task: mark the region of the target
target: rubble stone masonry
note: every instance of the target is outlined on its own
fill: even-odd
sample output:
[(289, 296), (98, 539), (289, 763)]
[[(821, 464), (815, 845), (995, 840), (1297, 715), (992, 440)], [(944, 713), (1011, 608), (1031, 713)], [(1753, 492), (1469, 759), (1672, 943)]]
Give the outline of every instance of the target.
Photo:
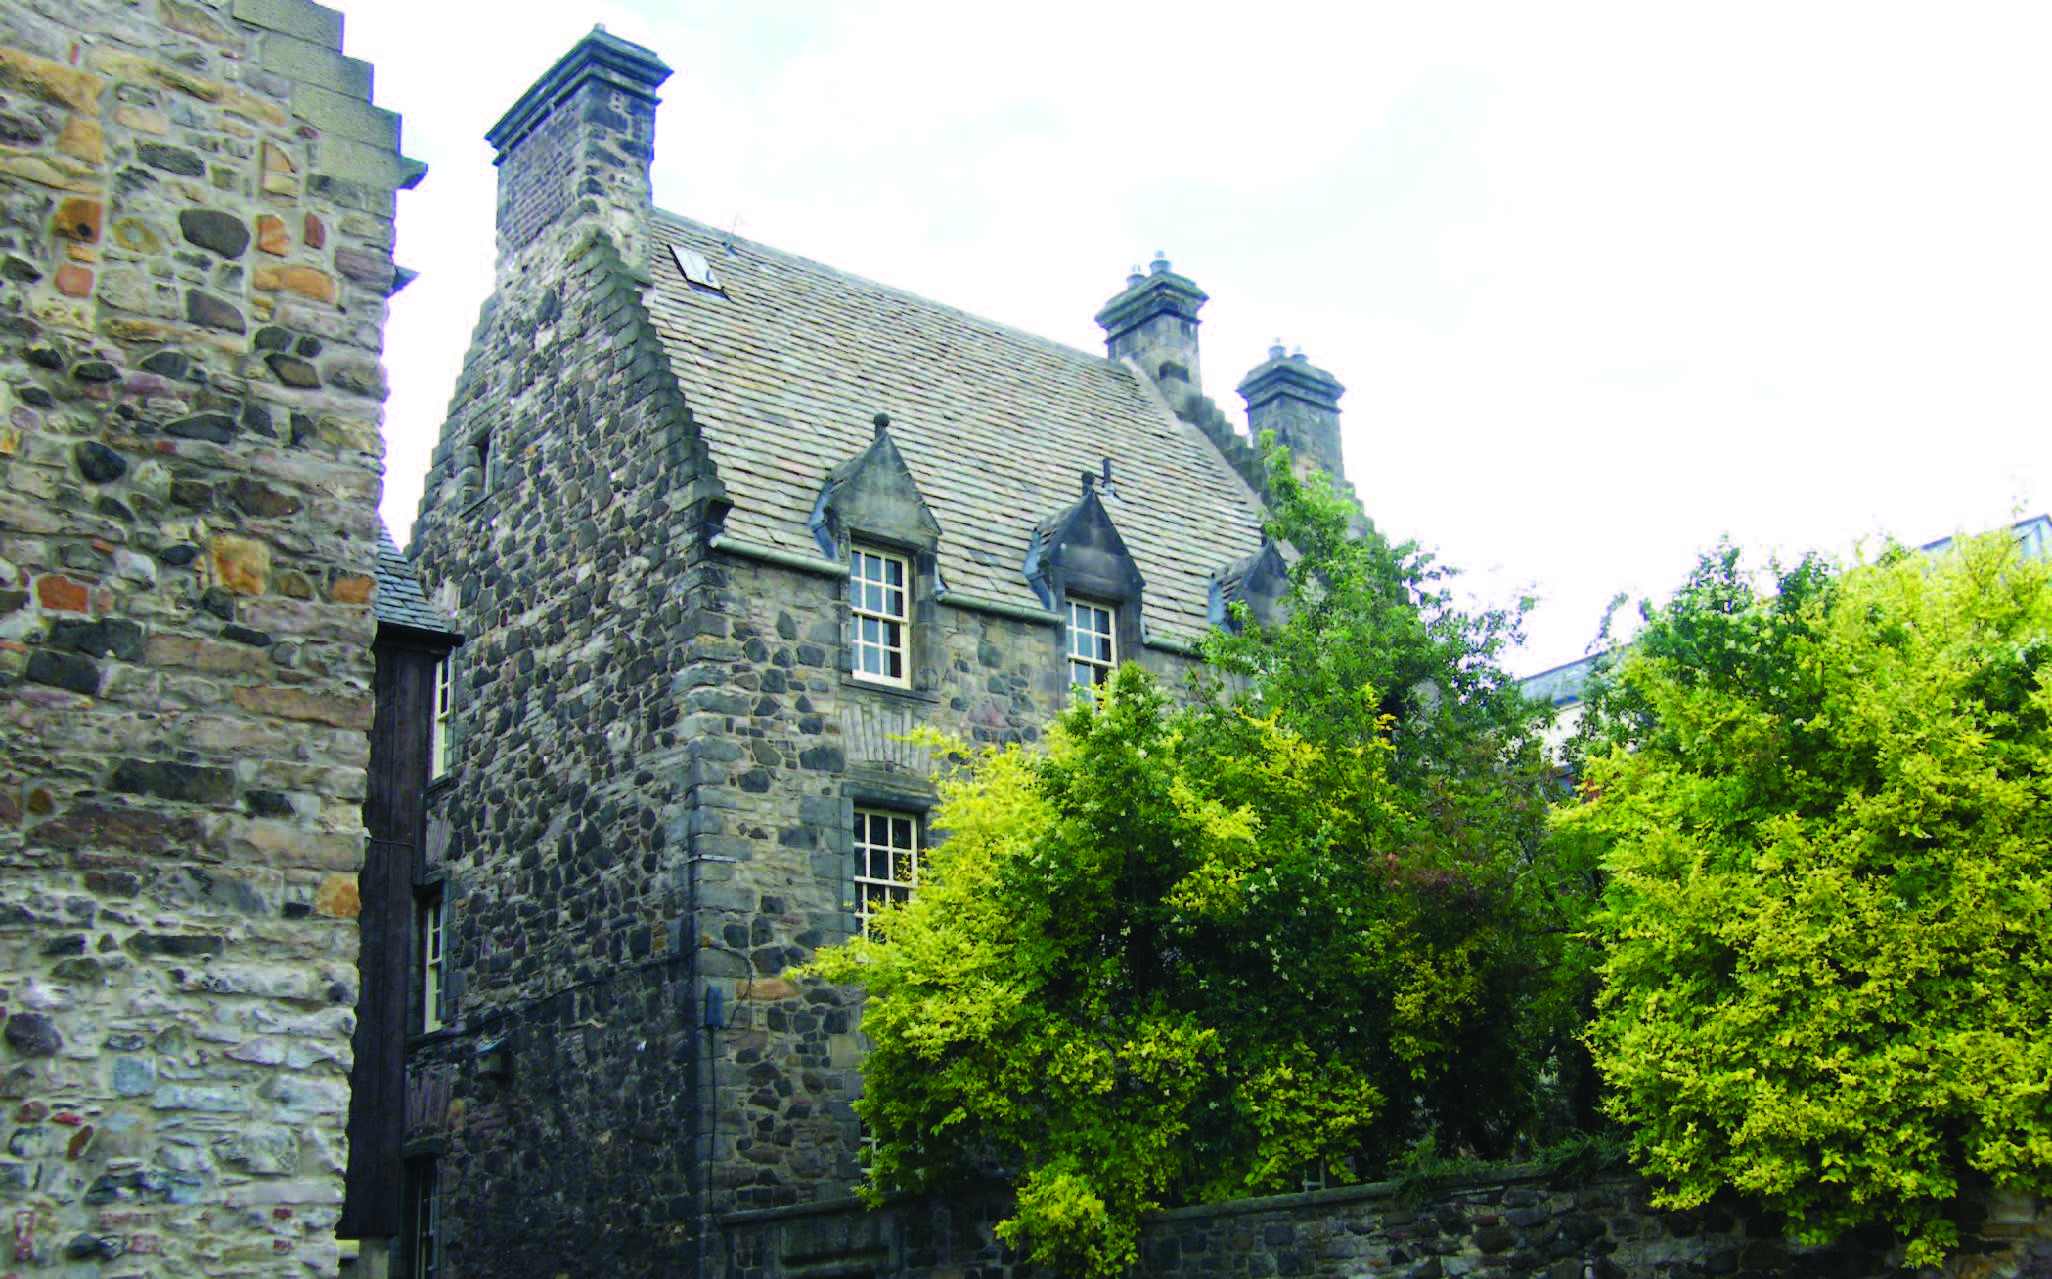
[(0, 1108), (0, 1273), (79, 1272), (118, 1276), (334, 1274), (343, 1174), (374, 624), (370, 604), (381, 466), (382, 330), (393, 281), (393, 195), (422, 172), (399, 154), (399, 118), (370, 104), (371, 67), (341, 55), (341, 15), (302, 0), (17, 0), (0, 7)]

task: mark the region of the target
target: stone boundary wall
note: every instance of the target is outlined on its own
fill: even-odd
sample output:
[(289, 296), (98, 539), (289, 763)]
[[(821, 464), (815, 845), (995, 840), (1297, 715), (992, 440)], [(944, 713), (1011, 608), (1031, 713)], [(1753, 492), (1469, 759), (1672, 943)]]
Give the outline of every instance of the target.
[(342, 15), (302, 0), (18, 0), (0, 6), (0, 1019), (0, 1132), (0, 1272), (142, 1276), (335, 1274), (358, 951), (356, 872), (362, 859), (383, 389), (380, 353), (389, 292), (395, 190), (416, 182), (422, 167), (399, 154), (399, 118), (370, 104), (371, 67), (340, 54)]
[[(1907, 1271), (1885, 1237), (1853, 1237), (1823, 1248), (1790, 1245), (1775, 1219), (1722, 1203), (1684, 1213), (1652, 1209), (1645, 1182), (1619, 1173), (1577, 1182), (1526, 1169), (1482, 1179), (1460, 1179), (1408, 1195), (1398, 1183), (1377, 1183), (1173, 1210), (1148, 1222), (1134, 1279), (1349, 1279), (1382, 1275), (1412, 1279), (1679, 1279), (1714, 1276), (1754, 1279), (1800, 1276), (1864, 1279), (1918, 1274), (1966, 1279), (2047, 1279), (2052, 1276), (2052, 1208), (2027, 1199), (1999, 1196), (1988, 1202), (1978, 1227), (1942, 1271)], [(895, 1205), (873, 1212), (852, 1201), (730, 1214), (721, 1219), (720, 1265), (708, 1271), (732, 1279), (815, 1279), (860, 1275), (931, 1279), (1021, 1279), (1038, 1273), (993, 1239), (989, 1225), (1002, 1212), (1002, 1199), (985, 1195)]]

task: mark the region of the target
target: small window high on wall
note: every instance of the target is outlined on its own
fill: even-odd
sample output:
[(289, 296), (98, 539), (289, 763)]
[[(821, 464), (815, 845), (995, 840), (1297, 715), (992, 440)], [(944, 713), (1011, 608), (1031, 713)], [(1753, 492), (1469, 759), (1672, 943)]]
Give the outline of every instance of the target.
[(446, 1024), (446, 920), (445, 897), (440, 883), (422, 892), (418, 898), (419, 940), (418, 986), (421, 999), (420, 1030), (425, 1033), (440, 1029)]

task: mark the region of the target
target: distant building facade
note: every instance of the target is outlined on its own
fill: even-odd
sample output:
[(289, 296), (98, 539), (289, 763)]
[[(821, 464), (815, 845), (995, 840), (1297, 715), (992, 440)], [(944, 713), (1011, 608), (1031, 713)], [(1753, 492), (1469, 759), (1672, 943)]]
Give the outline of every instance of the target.
[[(1580, 725), (1586, 709), (1584, 697), (1588, 682), (1604, 653), (1595, 653), (1535, 674), (1520, 681), (1521, 689), (1528, 698), (1554, 708), (1555, 715), (1547, 737), (1556, 749), (1571, 736)], [(2041, 515), (2021, 520), (2010, 527), (2023, 553), (2034, 560), (2052, 557), (2052, 515)], [(1951, 546), (1955, 539), (1946, 537), (1924, 544), (1918, 549), (1934, 554)]]

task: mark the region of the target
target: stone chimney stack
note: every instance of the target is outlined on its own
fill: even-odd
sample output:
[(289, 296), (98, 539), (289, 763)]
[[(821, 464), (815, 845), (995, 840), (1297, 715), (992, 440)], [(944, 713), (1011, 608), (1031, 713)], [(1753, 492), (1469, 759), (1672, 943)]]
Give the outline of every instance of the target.
[(556, 228), (592, 218), (611, 234), (623, 261), (636, 273), (647, 273), (652, 196), (650, 180), (657, 89), (672, 72), (652, 51), (594, 28), (535, 82), (485, 136), (497, 153), (499, 173), (497, 232), (499, 274), (503, 284), (520, 252)]
[(1169, 261), (1158, 251), (1145, 275), (1135, 268), (1124, 289), (1098, 312), (1094, 320), (1106, 331), (1107, 353), (1114, 360), (1132, 360), (1157, 384), (1167, 402), (1180, 412), (1201, 394), (1197, 314), (1209, 297), (1189, 279), (1172, 271)]
[(1236, 389), (1246, 403), (1251, 436), (1258, 441), (1264, 431), (1274, 430), (1278, 442), (1289, 447), (1300, 471), (1308, 465), (1323, 469), (1337, 481), (1345, 483), (1340, 431), (1339, 400), (1345, 388), (1329, 373), (1310, 364), (1301, 351), (1289, 355), (1279, 343), (1269, 348), (1269, 358), (1246, 376)]

